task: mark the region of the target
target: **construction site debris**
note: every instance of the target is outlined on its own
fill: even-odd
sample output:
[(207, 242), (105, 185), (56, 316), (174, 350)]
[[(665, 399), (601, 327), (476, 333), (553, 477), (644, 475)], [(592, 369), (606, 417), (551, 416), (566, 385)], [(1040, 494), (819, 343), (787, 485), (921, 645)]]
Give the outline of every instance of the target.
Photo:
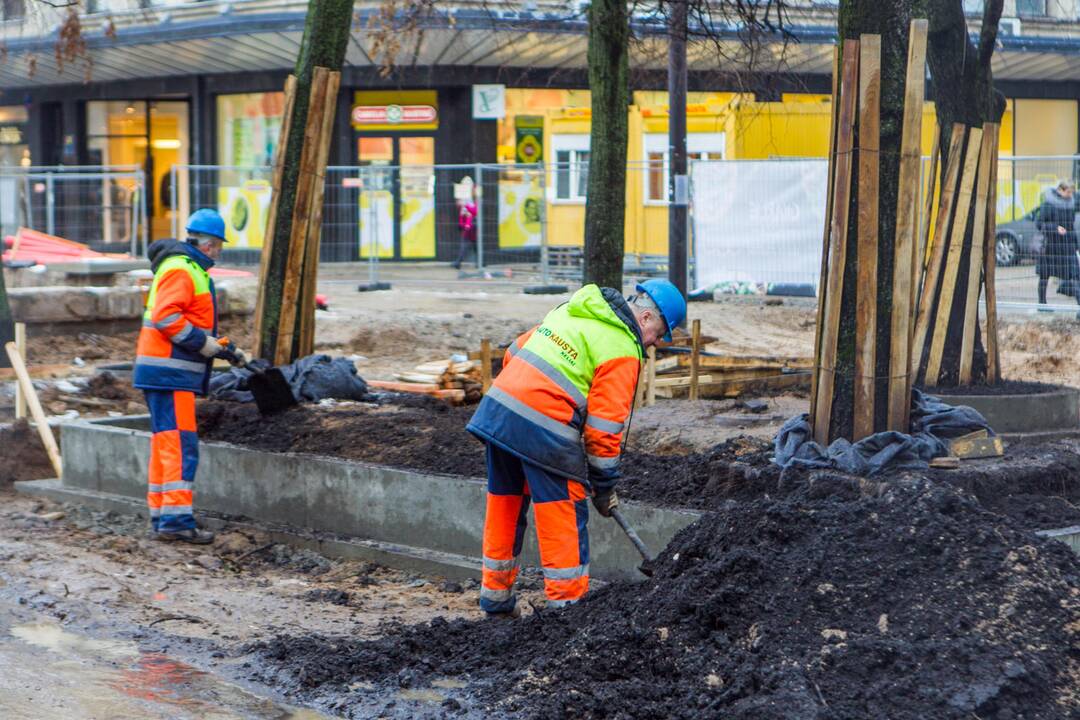
[(313, 698), (348, 687), (353, 698), (366, 687), (425, 687), (447, 675), (468, 684), (454, 699), (466, 709), (504, 717), (837, 718), (1064, 718), (1080, 714), (1075, 685), (1080, 667), (1075, 651), (1080, 613), (1080, 563), (1069, 549), (989, 513), (954, 488), (921, 476), (879, 484), (822, 472), (803, 473), (787, 497), (728, 503), (680, 533), (654, 564), (654, 578), (638, 584), (615, 584), (593, 592), (576, 606), (502, 623), (435, 619), (431, 623), (393, 628), (375, 640), (359, 640), (351, 636), (281, 635), (249, 647), (267, 666), (253, 662), (253, 677), (277, 683), (295, 698)]
[[(367, 383), (358, 375), (355, 364), (346, 358), (333, 358), (328, 355), (316, 354), (300, 358), (296, 362), (279, 367), (299, 402), (317, 402), (324, 399), (351, 400), (365, 400), (370, 399)], [(250, 369), (234, 367), (225, 372), (214, 374), (210, 381), (209, 395), (216, 399), (245, 403), (255, 402), (249, 386), (253, 373)]]

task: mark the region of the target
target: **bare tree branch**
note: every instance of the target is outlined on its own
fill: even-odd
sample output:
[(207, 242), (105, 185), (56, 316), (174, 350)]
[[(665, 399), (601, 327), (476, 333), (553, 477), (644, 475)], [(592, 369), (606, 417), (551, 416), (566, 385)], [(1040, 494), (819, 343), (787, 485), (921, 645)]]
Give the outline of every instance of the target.
[(988, 67), (995, 48), (1000, 21), (1003, 11), (1003, 0), (986, 0), (980, 33), (978, 53), (979, 65), (983, 67)]

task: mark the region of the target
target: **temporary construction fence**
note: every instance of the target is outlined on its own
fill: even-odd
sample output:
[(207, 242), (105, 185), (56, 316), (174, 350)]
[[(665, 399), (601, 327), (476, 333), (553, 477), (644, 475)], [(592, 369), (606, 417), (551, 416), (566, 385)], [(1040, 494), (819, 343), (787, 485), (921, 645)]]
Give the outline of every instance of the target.
[(132, 166), (72, 166), (18, 167), (0, 166), (0, 232), (5, 237), (13, 234), (21, 227), (27, 227), (87, 244), (96, 250), (144, 254), (149, 238), (145, 174), (142, 169)]

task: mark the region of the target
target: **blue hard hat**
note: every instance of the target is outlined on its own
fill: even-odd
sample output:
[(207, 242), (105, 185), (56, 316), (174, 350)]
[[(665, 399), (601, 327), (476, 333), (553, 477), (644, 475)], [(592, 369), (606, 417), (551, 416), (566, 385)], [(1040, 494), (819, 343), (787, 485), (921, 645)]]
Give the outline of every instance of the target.
[(686, 301), (682, 294), (673, 283), (666, 279), (652, 278), (636, 285), (637, 292), (642, 292), (648, 295), (657, 306), (668, 329), (663, 339), (668, 343), (672, 340), (671, 331), (685, 320), (687, 309)]
[(186, 227), (187, 233), (198, 233), (215, 237), (225, 242), (226, 238), (225, 221), (216, 209), (202, 208), (194, 212), (189, 218)]

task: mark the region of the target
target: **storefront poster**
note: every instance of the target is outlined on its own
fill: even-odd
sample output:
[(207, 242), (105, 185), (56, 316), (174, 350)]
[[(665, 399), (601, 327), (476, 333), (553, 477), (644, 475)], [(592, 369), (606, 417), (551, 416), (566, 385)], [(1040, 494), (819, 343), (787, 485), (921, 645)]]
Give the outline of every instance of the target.
[(393, 199), (391, 192), (379, 190), (373, 191), (360, 191), (359, 198), (360, 258), (367, 259), (371, 257), (373, 248), (377, 248), (376, 256), (380, 258), (392, 258), (394, 254), (394, 228), (392, 215)]
[(284, 94), (279, 92), (221, 95), (217, 98), (219, 151), (222, 164), (243, 167), (260, 167), (272, 164), (273, 156), (279, 138), (284, 107)]
[(517, 163), (529, 164), (543, 162), (543, 116), (522, 116), (515, 117), (515, 159)]
[(543, 193), (538, 177), (512, 182), (499, 182), (499, 249), (533, 247), (540, 247), (542, 242), (542, 223)]
[(230, 247), (261, 248), (264, 242), (265, 226), (269, 210), (272, 191), (269, 182), (252, 180), (239, 187), (218, 187), (218, 209), (226, 223), (226, 238)]

